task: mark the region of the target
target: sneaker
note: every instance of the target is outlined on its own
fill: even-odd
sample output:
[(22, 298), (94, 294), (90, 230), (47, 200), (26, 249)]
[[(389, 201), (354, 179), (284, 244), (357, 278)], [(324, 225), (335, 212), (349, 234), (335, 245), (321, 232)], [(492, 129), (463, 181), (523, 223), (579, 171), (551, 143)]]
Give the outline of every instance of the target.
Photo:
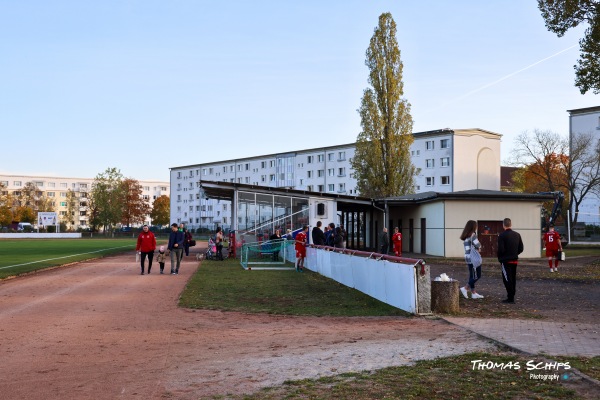
[(140, 275), (144, 275), (144, 271), (143, 273), (142, 271)]
[(554, 271), (554, 269), (552, 268), (550, 268), (550, 273), (553, 273)]
[(472, 293), (472, 299), (482, 299), (485, 297), (477, 293)]
[(467, 290), (463, 287), (461, 287), (460, 290), (463, 296), (468, 299), (468, 297)]
[(515, 304), (514, 300), (504, 299), (506, 300), (502, 300), (501, 302), (507, 304)]
[(173, 275), (177, 274), (173, 271), (170, 273)]
[(554, 272), (558, 272), (558, 268), (555, 267), (554, 270)]
[(160, 274), (164, 274), (164, 272), (162, 271), (160, 271)]

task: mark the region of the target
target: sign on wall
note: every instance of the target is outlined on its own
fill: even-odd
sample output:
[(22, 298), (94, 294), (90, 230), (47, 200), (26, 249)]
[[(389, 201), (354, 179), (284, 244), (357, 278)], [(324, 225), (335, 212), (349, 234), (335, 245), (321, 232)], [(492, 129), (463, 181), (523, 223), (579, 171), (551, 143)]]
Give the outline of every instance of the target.
[(58, 221), (56, 212), (38, 212), (38, 227), (44, 227), (53, 225), (57, 225)]

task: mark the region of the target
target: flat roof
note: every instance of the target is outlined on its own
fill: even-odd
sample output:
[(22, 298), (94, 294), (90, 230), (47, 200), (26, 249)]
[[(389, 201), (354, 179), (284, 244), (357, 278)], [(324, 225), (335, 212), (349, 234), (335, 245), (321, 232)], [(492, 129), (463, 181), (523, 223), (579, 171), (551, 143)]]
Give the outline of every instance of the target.
[(396, 197), (382, 198), (376, 199), (377, 203), (381, 204), (387, 202), (388, 205), (410, 205), (441, 200), (481, 200), (485, 201), (502, 200), (537, 201), (546, 201), (555, 199), (552, 194), (538, 194), (500, 191), (477, 189), (447, 193), (427, 192)]
[(600, 106), (595, 106), (593, 107), (581, 108), (577, 109), (567, 110), (570, 114), (580, 114), (596, 112), (600, 112)]

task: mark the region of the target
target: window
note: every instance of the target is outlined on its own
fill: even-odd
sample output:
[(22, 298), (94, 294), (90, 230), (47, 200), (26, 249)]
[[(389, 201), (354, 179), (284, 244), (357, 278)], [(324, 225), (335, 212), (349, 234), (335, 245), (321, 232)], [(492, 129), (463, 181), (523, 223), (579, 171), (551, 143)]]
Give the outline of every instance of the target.
[(434, 159), (427, 159), (426, 162), (426, 168), (434, 168)]
[(55, 183), (53, 182), (49, 182), (48, 185), (48, 187), (54, 188), (55, 187)]
[(44, 186), (44, 182), (38, 181), (34, 182), (33, 182), (35, 186), (39, 187), (43, 187)]
[(345, 168), (338, 168), (338, 176), (341, 177), (345, 176)]
[(47, 192), (47, 196), (50, 197), (55, 197), (55, 192)]
[(22, 186), (22, 182), (20, 181), (14, 181), (13, 184), (15, 187), (20, 187)]
[(338, 186), (338, 192), (342, 193), (345, 192), (345, 183), (340, 183)]
[(433, 150), (434, 148), (434, 141), (426, 141), (426, 149), (429, 150)]
[(261, 182), (266, 182), (266, 175), (261, 175)]
[(344, 161), (346, 159), (345, 152), (346, 151), (342, 151), (338, 153), (338, 161)]
[(324, 155), (320, 154), (319, 156), (318, 154), (318, 162), (323, 162), (324, 160)]
[(178, 179), (181, 178), (181, 171), (178, 171), (177, 173), (177, 177)]
[(307, 156), (307, 163), (313, 163), (313, 157), (314, 156), (311, 155)]
[(320, 192), (324, 192), (324, 185), (318, 185), (318, 190), (316, 191)]
[(209, 173), (208, 172), (206, 168), (203, 168), (202, 171), (202, 175), (205, 176)]
[(328, 156), (328, 161), (333, 161), (335, 156), (334, 153), (329, 153)]
[(60, 187), (63, 188), (67, 188), (67, 183), (60, 183)]
[(237, 165), (238, 168), (237, 169), (238, 171), (242, 171), (242, 165), (241, 164)]
[(245, 177), (245, 182), (247, 185), (250, 181), (250, 178), (249, 177)]
[(450, 177), (448, 176), (442, 176), (441, 179), (441, 184), (444, 185), (449, 185), (450, 183)]
[(318, 177), (323, 177), (324, 175), (324, 170), (320, 170), (316, 171), (318, 172)]
[(275, 182), (276, 175), (275, 174), (272, 174), (269, 176), (270, 182)]
[(230, 167), (230, 172), (234, 172), (234, 167), (232, 164)]
[(266, 168), (266, 161), (262, 161), (261, 164), (261, 168), (264, 169)]
[(441, 165), (443, 167), (448, 167), (450, 164), (450, 158), (448, 157), (444, 157), (440, 159)]
[(427, 177), (426, 180), (426, 186), (433, 186), (434, 184), (434, 177)]
[(60, 197), (67, 197), (67, 193), (65, 192), (61, 192), (60, 195)]
[(160, 189), (162, 191), (166, 191), (167, 189), (167, 187), (163, 186), (161, 186)]
[(328, 184), (328, 190), (329, 192), (333, 192), (335, 189), (335, 185), (333, 184)]
[(240, 177), (241, 178), (237, 178), (237, 183), (242, 183), (242, 178)]
[(328, 168), (328, 176), (332, 176), (331, 177), (335, 176), (335, 170), (334, 168), (330, 168), (329, 170)]
[(209, 175), (212, 175), (213, 173), (213, 168), (211, 168), (213, 167), (209, 168)]
[(313, 171), (307, 171), (307, 178), (312, 178), (313, 176)]
[(313, 191), (313, 186), (312, 185), (308, 185), (307, 187), (307, 191)]
[[(67, 202), (60, 202), (60, 206), (62, 207), (66, 207), (67, 206)], [(65, 213), (65, 214), (61, 214), (63, 215), (67, 215), (66, 214), (66, 212), (62, 211), (61, 212), (61, 213)]]
[(449, 148), (449, 139), (444, 139), (440, 140), (440, 148), (443, 149)]
[(227, 217), (225, 216), (223, 216), (223, 223), (226, 224), (227, 224)]
[(227, 171), (227, 167), (225, 166), (223, 166), (223, 173), (226, 173)]
[(245, 165), (245, 169), (247, 172), (250, 168), (250, 165), (251, 164), (247, 163)]
[(8, 185), (8, 181), (0, 181), (0, 185), (7, 187)]
[(270, 160), (269, 165), (271, 168), (275, 167), (275, 160)]

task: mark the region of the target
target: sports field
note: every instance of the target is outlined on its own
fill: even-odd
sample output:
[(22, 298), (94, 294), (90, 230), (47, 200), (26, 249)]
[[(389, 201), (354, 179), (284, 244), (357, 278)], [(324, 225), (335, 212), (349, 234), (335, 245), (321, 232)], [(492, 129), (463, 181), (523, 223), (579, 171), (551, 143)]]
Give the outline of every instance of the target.
[(46, 239), (16, 240), (0, 240), (0, 279), (22, 274), (41, 269), (104, 256), (134, 250), (137, 240), (129, 237), (124, 239)]

